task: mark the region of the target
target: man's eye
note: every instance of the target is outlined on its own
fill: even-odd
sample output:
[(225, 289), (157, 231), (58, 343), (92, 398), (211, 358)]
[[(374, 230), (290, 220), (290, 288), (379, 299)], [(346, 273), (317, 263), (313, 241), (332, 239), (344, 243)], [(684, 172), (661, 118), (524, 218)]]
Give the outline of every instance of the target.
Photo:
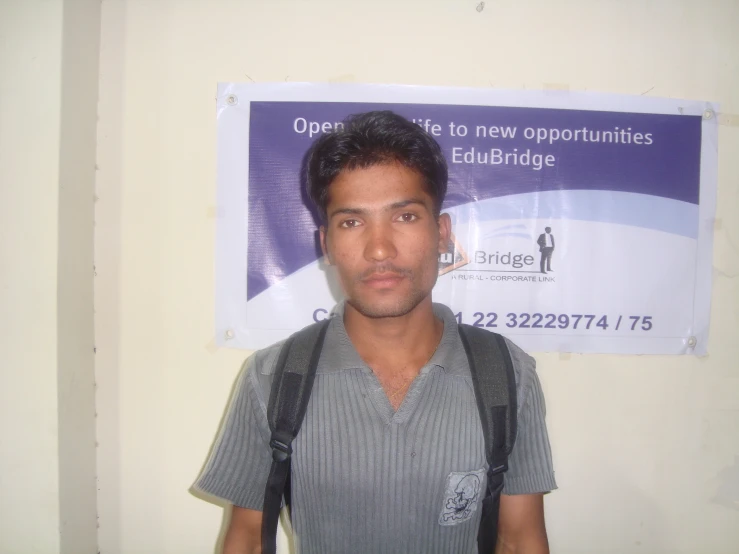
[(414, 221), (418, 219), (418, 216), (412, 213), (403, 213), (399, 218), (400, 221), (409, 223)]
[(345, 220), (340, 223), (339, 226), (343, 228), (353, 228), (359, 225), (358, 221), (354, 219), (348, 219), (350, 220)]

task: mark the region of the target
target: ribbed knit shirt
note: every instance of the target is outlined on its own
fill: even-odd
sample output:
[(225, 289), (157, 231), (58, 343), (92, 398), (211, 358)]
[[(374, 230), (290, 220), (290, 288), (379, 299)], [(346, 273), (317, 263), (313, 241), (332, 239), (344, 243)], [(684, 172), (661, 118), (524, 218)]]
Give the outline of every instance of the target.
[[(455, 316), (448, 307), (434, 303), (434, 314), (444, 322), (444, 331), (437, 350), (412, 383), (399, 409), (394, 411), (375, 374), (359, 356), (347, 334), (343, 321), (343, 305), (338, 306), (330, 322), (305, 419), (293, 444), (292, 473), (292, 522), (296, 549), (299, 554), (475, 554), (480, 515), (479, 502), (485, 490), (486, 461), (483, 435), (466, 354), (458, 334)], [(282, 342), (252, 354), (246, 363), (209, 461), (194, 487), (244, 508), (261, 510), (271, 462), (270, 435), (266, 412), (273, 372)], [(533, 358), (507, 340), (513, 362), (518, 402), (518, 431), (502, 493), (511, 495), (547, 492), (556, 488), (545, 420), (545, 405)]]

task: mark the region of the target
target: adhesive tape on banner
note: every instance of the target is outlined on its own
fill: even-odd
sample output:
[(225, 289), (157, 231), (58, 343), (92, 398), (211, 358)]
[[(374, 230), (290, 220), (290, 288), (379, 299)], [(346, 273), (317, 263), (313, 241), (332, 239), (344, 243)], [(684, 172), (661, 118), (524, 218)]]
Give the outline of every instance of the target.
[(214, 354), (218, 351), (218, 347), (215, 341), (215, 337), (208, 342), (205, 346), (206, 351), (210, 354)]
[(732, 114), (722, 113), (717, 116), (717, 121), (719, 125), (733, 127), (739, 127), (739, 114)]
[(562, 361), (569, 361), (571, 358), (571, 353), (567, 352), (560, 352), (559, 355), (559, 360)]
[(219, 218), (223, 217), (223, 210), (217, 206), (210, 206), (209, 208), (208, 206), (206, 213), (206, 217), (209, 219)]

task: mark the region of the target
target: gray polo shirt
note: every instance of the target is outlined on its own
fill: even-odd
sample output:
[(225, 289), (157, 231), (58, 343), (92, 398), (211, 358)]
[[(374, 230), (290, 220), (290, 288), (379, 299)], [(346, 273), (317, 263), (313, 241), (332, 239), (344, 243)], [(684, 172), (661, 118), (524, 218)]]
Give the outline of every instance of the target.
[[(476, 539), (480, 515), (479, 503), (485, 489), (486, 462), (482, 432), (466, 355), (457, 331), (457, 322), (449, 307), (434, 303), (434, 313), (444, 321), (444, 331), (438, 349), (410, 387), (398, 411), (394, 411), (377, 378), (355, 351), (343, 325), (343, 306), (339, 306), (329, 326), (305, 420), (293, 444), (292, 481), (292, 520), (297, 551), (301, 554), (344, 554), (348, 553), (423, 554), (477, 553)], [(281, 342), (256, 353), (247, 360), (217, 442), (196, 488), (245, 508), (260, 510), (271, 463), (270, 434), (265, 412), (273, 373)], [(509, 341), (517, 383), (518, 407), (518, 435), (505, 477), (504, 494), (525, 494), (545, 492), (556, 488), (546, 427), (544, 400), (535, 369), (535, 361)]]

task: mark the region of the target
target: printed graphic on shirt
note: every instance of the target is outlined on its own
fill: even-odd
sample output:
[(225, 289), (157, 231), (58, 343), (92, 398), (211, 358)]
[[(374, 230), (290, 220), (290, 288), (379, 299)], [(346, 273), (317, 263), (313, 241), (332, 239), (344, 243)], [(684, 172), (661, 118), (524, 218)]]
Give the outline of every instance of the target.
[(439, 521), (440, 525), (454, 525), (469, 520), (477, 509), (480, 499), (483, 494), (484, 474), (484, 468), (475, 471), (465, 472), (451, 472), (448, 477)]

